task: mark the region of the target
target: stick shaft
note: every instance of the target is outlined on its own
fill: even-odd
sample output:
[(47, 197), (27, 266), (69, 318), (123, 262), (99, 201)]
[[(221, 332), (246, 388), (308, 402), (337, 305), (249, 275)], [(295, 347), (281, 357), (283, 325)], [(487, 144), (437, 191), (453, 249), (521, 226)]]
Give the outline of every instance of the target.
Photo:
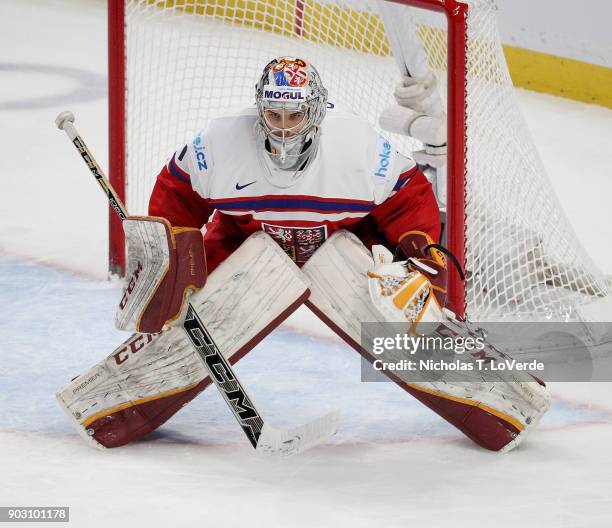
[(79, 153), (100, 186), (107, 197), (111, 205), (119, 217), (123, 220), (129, 215), (125, 205), (119, 197), (85, 143), (79, 134), (72, 122), (65, 122), (62, 127)]
[[(409, 17), (403, 16), (403, 12), (410, 7), (382, 0), (378, 0), (377, 5), (391, 49), (394, 58), (401, 74), (413, 78), (423, 78), (433, 73), (422, 42), (419, 37), (418, 29), (416, 25)], [(431, 109), (432, 115), (445, 115), (445, 107), (438, 93)]]
[[(256, 448), (264, 425), (264, 420), (247, 394), (245, 388), (239, 380), (230, 364), (222, 354), (203, 324), (192, 304), (188, 301), (187, 310), (187, 315), (183, 328), (197, 353), (200, 357), (211, 378), (224, 398), (228, 406), (254, 448)], [(87, 165), (89, 169), (107, 196), (111, 205), (120, 218), (124, 221), (128, 216), (127, 209), (120, 199), (71, 121), (63, 121), (60, 126), (66, 133)]]

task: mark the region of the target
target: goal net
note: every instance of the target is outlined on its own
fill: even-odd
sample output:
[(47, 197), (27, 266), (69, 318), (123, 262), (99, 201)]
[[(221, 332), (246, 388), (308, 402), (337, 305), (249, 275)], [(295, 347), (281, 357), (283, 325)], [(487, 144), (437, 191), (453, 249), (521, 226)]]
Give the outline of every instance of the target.
[[(447, 195), (449, 248), (463, 261), (468, 277), (465, 284), (454, 278), (450, 288), (454, 308), (475, 320), (500, 320), (506, 318), (580, 319), (580, 307), (608, 297), (609, 283), (586, 254), (560, 206), (519, 111), (497, 29), (494, 0), (404, 0), (392, 10), (394, 22), (401, 30), (400, 36), (417, 73), (432, 72), (437, 79), (441, 105), (449, 117), (449, 155)], [(367, 119), (377, 130), (379, 113), (394, 102), (392, 94), (401, 74), (381, 17), (381, 2), (370, 0), (109, 0), (109, 16), (111, 75), (111, 121), (111, 165), (111, 177), (123, 189), (130, 213), (143, 215), (157, 174), (169, 155), (212, 118), (254, 104), (254, 85), (264, 65), (278, 55), (302, 56), (317, 67), (334, 103)], [(380, 131), (406, 156), (423, 146), (410, 138)], [(120, 227), (111, 236), (120, 238)]]

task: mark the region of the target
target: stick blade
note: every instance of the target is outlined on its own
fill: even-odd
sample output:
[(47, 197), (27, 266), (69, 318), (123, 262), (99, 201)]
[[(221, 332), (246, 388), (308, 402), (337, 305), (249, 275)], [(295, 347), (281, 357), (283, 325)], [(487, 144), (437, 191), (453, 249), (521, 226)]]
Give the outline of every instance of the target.
[(317, 445), (323, 443), (336, 433), (338, 429), (340, 418), (340, 413), (336, 411), (325, 415), (311, 422), (296, 428), (285, 430), (278, 430), (271, 427), (266, 423), (263, 428), (257, 444), (256, 451), (267, 455), (278, 456), (289, 456), (301, 453)]

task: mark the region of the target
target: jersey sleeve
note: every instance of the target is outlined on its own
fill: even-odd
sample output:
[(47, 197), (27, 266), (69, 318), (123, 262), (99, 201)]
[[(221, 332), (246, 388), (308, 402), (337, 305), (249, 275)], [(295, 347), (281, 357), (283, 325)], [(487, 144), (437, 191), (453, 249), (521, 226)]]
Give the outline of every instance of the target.
[(437, 202), (430, 183), (412, 159), (399, 153), (387, 139), (373, 131), (369, 144), (366, 163), (369, 168), (369, 173), (373, 179), (373, 197), (375, 206), (369, 216), (374, 222), (377, 231), (382, 234), (390, 245), (396, 245), (399, 239), (404, 233), (415, 230), (427, 232), (437, 242), (440, 237), (440, 217)]
[(208, 200), (195, 190), (192, 184), (194, 177), (193, 163), (189, 155), (190, 145), (186, 145), (174, 153), (160, 172), (150, 198), (148, 211), (150, 216), (159, 216), (165, 218), (176, 226), (202, 228), (214, 210)]
[(369, 148), (366, 150), (367, 154), (366, 165), (373, 181), (374, 195), (374, 203), (377, 205), (382, 203), (393, 195), (403, 187), (407, 183), (417, 167), (416, 162), (410, 158), (400, 154), (386, 138), (372, 131), (372, 135), (369, 141)]
[(210, 187), (214, 171), (214, 165), (210, 140), (215, 124), (215, 120), (211, 120), (206, 129), (201, 129), (196, 135), (191, 143), (186, 146), (182, 162), (184, 168), (190, 175), (190, 179), (193, 190), (197, 192), (202, 198), (210, 198)]
[(370, 214), (378, 229), (385, 237), (388, 243), (395, 246), (403, 234), (409, 231), (421, 231), (427, 233), (435, 242), (439, 242), (441, 234), (441, 227), (439, 209), (431, 184), (416, 165), (400, 174), (398, 176), (388, 198), (383, 202), (375, 207)]

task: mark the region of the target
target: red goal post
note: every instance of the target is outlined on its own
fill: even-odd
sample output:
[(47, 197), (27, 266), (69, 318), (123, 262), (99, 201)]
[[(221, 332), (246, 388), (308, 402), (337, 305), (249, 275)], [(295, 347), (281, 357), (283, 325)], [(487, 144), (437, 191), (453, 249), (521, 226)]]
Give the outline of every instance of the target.
[[(126, 88), (125, 75), (125, 5), (124, 0), (108, 0), (108, 80), (109, 102), (108, 112), (109, 134), (109, 180), (122, 201), (126, 204), (126, 149), (125, 92)], [(114, 210), (109, 205), (109, 273), (124, 277), (126, 264), (125, 257), (125, 239), (121, 219), (116, 215)]]

